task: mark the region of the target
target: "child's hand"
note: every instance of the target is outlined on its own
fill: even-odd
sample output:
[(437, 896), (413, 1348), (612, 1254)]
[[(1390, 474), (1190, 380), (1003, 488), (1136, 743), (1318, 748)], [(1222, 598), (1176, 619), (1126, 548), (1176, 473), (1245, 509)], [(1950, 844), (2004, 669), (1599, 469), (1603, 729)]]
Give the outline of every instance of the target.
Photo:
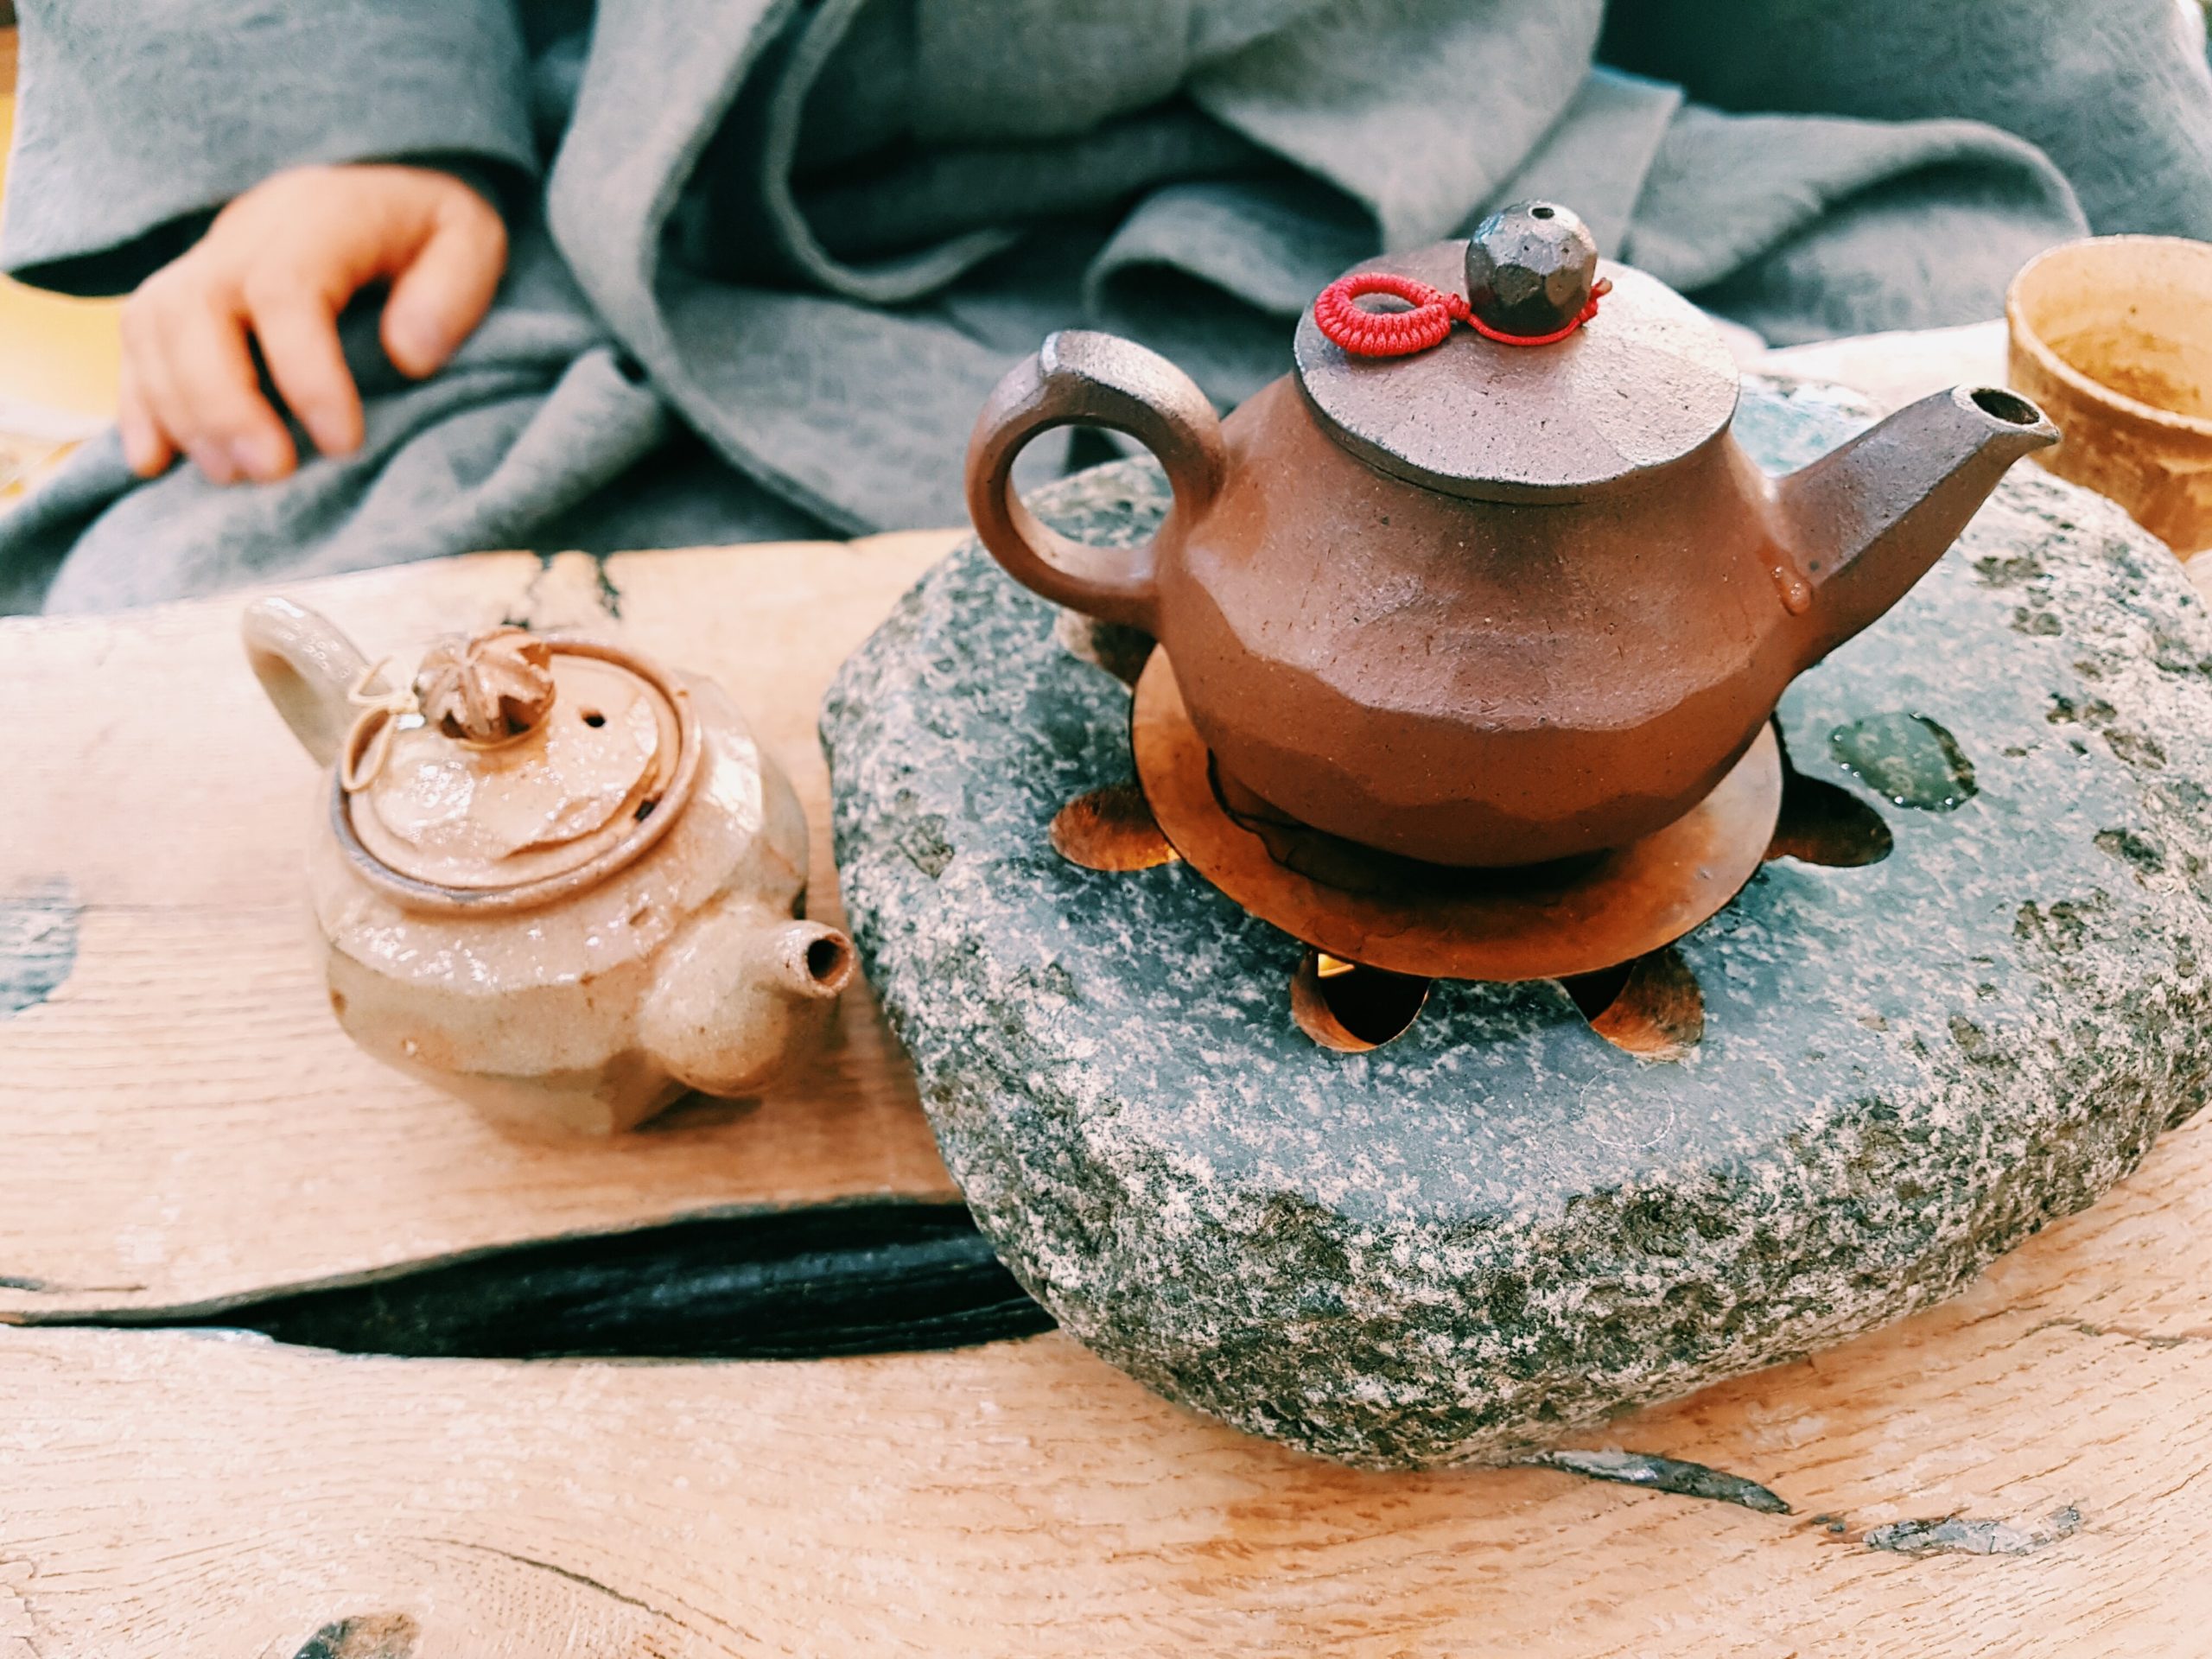
[(472, 188), (446, 173), (393, 164), (305, 167), (276, 174), (228, 204), (194, 247), (143, 282), (123, 308), (120, 427), (128, 462), (140, 476), (156, 477), (182, 451), (215, 483), (278, 479), (293, 470), (297, 458), (285, 426), (262, 392), (247, 342), (257, 341), (276, 390), (323, 453), (348, 454), (363, 440), (362, 404), (340, 350), (335, 319), (359, 289), (380, 277), (391, 283), (380, 327), (384, 348), (400, 371), (419, 378), (440, 367), (485, 315), (505, 268), (507, 239), (500, 214)]

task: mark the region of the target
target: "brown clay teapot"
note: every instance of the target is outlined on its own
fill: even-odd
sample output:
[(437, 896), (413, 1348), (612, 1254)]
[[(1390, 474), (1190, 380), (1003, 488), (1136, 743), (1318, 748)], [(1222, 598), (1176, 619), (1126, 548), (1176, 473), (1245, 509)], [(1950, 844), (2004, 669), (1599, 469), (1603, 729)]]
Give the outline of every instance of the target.
[[(1673, 822), (1711, 791), (1758, 734), (1790, 680), (1882, 615), (1941, 557), (2012, 461), (2058, 438), (2035, 405), (1999, 388), (1955, 389), (1914, 404), (1799, 473), (1770, 481), (1731, 435), (1739, 377), (1719, 333), (1694, 306), (1644, 272), (1603, 261), (1572, 213), (1534, 202), (1492, 216), (1474, 236), (1360, 267), (1466, 294), (1429, 349), (1385, 359), (1347, 351), (1309, 311), (1297, 327), (1294, 369), (1220, 420), (1196, 384), (1154, 352), (1103, 333), (1059, 332), (1001, 383), (978, 420), (968, 458), (968, 503), (982, 542), (1014, 577), (1048, 599), (1159, 639), (1225, 793), (1241, 790), (1304, 823), (1363, 844), (1438, 864), (1505, 868), (1623, 846)], [(1173, 491), (1173, 510), (1147, 546), (1114, 550), (1077, 545), (1044, 526), (1010, 491), (1014, 458), (1041, 430), (1080, 422), (1132, 434), (1159, 458)]]

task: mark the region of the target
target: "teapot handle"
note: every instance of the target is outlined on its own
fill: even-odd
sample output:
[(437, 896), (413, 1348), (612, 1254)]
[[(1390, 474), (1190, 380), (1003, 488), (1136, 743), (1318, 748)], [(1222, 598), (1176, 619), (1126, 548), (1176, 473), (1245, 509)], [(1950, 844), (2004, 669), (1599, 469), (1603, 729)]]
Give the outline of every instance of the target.
[(1068, 330), (1048, 336), (1039, 351), (1004, 377), (986, 404), (972, 435), (966, 470), (968, 506), (982, 542), (1012, 576), (1043, 596), (1102, 620), (1154, 632), (1157, 537), (1137, 549), (1105, 549), (1071, 541), (1043, 524), (1011, 490), (1011, 471), (1017, 455), (1033, 437), (1052, 428), (1077, 423), (1105, 427), (1131, 435), (1148, 448), (1164, 468), (1174, 495), (1173, 514), (1193, 518), (1207, 507), (1226, 476), (1228, 457), (1218, 417), (1198, 386), (1162, 356), (1133, 342), (1103, 333)]
[(321, 614), (279, 596), (251, 601), (244, 610), (241, 630), (249, 663), (272, 704), (316, 764), (327, 766), (334, 761), (342, 741), (360, 711), (350, 697), (369, 665), (356, 647)]

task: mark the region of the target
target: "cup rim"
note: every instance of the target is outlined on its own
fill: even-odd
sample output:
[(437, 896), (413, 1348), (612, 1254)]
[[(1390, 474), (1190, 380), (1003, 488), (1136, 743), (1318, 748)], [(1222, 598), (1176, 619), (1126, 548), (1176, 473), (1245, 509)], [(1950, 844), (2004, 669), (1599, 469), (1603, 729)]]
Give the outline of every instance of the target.
[(2184, 415), (2128, 396), (2082, 372), (2057, 354), (2025, 318), (2021, 290), (2032, 274), (2046, 264), (2084, 249), (2134, 244), (2155, 244), (2195, 251), (2185, 257), (2212, 259), (2212, 244), (2179, 237), (2129, 234), (2077, 238), (2044, 251), (2023, 265), (2007, 287), (2005, 310), (2010, 342), (2031, 354), (2043, 371), (2078, 394), (2157, 428), (2193, 437), (2212, 439), (2212, 418)]

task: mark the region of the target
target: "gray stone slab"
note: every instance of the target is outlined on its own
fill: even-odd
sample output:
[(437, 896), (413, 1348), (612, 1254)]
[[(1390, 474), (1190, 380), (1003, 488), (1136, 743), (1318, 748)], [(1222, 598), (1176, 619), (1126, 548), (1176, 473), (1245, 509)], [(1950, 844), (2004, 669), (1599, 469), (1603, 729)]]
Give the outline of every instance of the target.
[[(1853, 1335), (1948, 1295), (2049, 1220), (2088, 1205), (2201, 1102), (2212, 1058), (2203, 962), (2212, 882), (2212, 628), (2170, 556), (2102, 502), (2024, 465), (1904, 605), (1792, 688), (1779, 716), (1796, 766), (1878, 805), (1896, 836), (1891, 857), (1862, 868), (1770, 862), (1733, 906), (1679, 947), (1704, 989), (1705, 1040), (1681, 1063), (1639, 1062), (1597, 1037), (1557, 985), (1442, 984), (1405, 1037), (1363, 1056), (1319, 1050), (1289, 1020), (1286, 983), (1300, 950), (1177, 864), (1128, 875), (1085, 873), (1050, 850), (1046, 825), (1071, 796), (1130, 776), (1125, 687), (1055, 642), (1053, 609), (1016, 588), (972, 544), (937, 567), (847, 666), (824, 706), (842, 888), (872, 981), (913, 1058), (938, 1140), (983, 1230), (1024, 1284), (1076, 1338), (1165, 1395), (1251, 1431), (1361, 1465), (1405, 1466), (1505, 1458), (1624, 1405), (1672, 1395)], [(1038, 499), (1059, 529), (1098, 542), (1140, 539), (1166, 505), (1149, 466), (1122, 462), (1071, 479)], [(1738, 429), (1764, 463), (1791, 465), (1835, 443), (1853, 424), (1834, 394), (1752, 388)], [(1881, 799), (1862, 778), (1935, 753), (1894, 716), (1925, 718), (1950, 734), (1974, 781), (1919, 810)]]

